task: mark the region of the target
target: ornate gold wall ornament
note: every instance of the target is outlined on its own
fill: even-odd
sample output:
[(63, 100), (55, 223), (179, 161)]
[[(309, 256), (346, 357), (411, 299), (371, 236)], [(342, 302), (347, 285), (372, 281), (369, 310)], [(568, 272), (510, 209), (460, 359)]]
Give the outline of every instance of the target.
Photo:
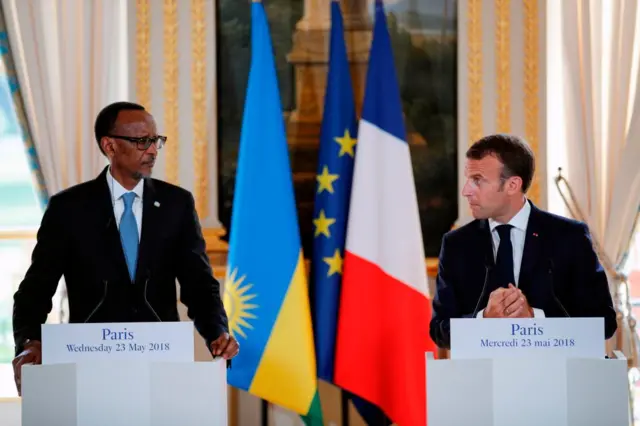
[(150, 90), (150, 16), (149, 0), (136, 0), (136, 64), (135, 85), (137, 102), (149, 109), (151, 105)]
[[(539, 39), (539, 9), (538, 0), (524, 0), (524, 77), (525, 95), (524, 99), (525, 121), (525, 136), (533, 151), (536, 158), (539, 158), (539, 136), (540, 132), (539, 123), (539, 98), (540, 94), (539, 85), (539, 58), (540, 54)], [(535, 203), (540, 203), (540, 190), (539, 186), (540, 170), (535, 175), (530, 189), (527, 196)]]
[(164, 0), (163, 9), (163, 25), (164, 81), (164, 125), (166, 134), (168, 138), (167, 142), (165, 160), (165, 179), (174, 184), (178, 184), (179, 154), (179, 148), (178, 144), (179, 140), (178, 97), (179, 75), (178, 42), (178, 0)]
[(467, 0), (467, 7), (467, 74), (468, 96), (468, 132), (470, 145), (482, 137), (483, 130), (482, 129), (482, 29), (481, 25), (482, 11), (482, 0)]
[(208, 216), (208, 162), (207, 131), (206, 74), (206, 37), (205, 0), (192, 0), (191, 4), (192, 38), (192, 64), (191, 75), (192, 79), (193, 117), (194, 141), (193, 140), (195, 183), (194, 188), (196, 207), (199, 217), (202, 220)]
[(511, 126), (511, 106), (510, 102), (511, 92), (510, 39), (510, 0), (494, 0), (496, 21), (495, 30), (495, 61), (496, 70), (495, 74), (497, 91), (497, 131), (500, 133), (509, 133)]

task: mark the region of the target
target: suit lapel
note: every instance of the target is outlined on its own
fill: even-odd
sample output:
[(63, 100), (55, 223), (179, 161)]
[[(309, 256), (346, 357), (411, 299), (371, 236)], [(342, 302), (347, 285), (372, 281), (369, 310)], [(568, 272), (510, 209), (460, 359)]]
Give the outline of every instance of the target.
[(519, 287), (523, 289), (530, 285), (533, 278), (533, 271), (538, 262), (542, 248), (541, 225), (541, 212), (531, 202), (531, 210), (527, 226), (519, 279)]
[(157, 194), (155, 188), (151, 179), (144, 179), (143, 205), (141, 235), (136, 272), (136, 283), (144, 284), (145, 280), (149, 278), (150, 271), (149, 264), (153, 249), (158, 233), (159, 216), (161, 205), (157, 199)]
[(479, 231), (480, 245), (483, 256), (483, 266), (487, 266), (492, 268), (495, 264), (494, 251), (493, 246), (493, 242), (490, 228), (488, 220), (479, 220)]
[(114, 212), (114, 200), (111, 192), (106, 174), (109, 167), (106, 167), (96, 180), (98, 199), (96, 205), (98, 209), (99, 224), (102, 226), (102, 233), (104, 252), (105, 258), (111, 260), (105, 270), (111, 274), (114, 269), (120, 275), (128, 277), (128, 270)]
[(495, 281), (493, 278), (494, 275), (492, 271), (495, 266), (495, 261), (493, 243), (491, 232), (488, 220), (480, 220), (478, 223), (478, 240), (477, 247), (479, 247), (481, 254), (481, 263), (479, 263), (478, 271), (474, 276), (481, 277), (482, 281), (478, 281), (477, 285), (481, 288), (484, 288), (484, 292), (482, 300), (479, 305), (483, 306), (486, 305), (490, 293), (496, 289)]

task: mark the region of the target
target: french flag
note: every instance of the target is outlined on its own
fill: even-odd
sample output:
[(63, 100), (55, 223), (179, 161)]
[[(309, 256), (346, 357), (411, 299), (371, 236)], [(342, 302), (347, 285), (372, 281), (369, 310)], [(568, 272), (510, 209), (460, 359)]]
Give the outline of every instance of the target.
[(375, 23), (369, 62), (364, 103), (358, 134), (358, 150), (355, 161), (347, 231), (336, 348), (335, 382), (339, 386), (380, 407), (391, 420), (400, 426), (426, 426), (426, 385), (425, 352), (436, 352), (436, 346), (429, 336), (431, 313), (421, 227), (409, 147), (407, 142), (392, 50), (383, 5), (377, 0), (375, 6)]

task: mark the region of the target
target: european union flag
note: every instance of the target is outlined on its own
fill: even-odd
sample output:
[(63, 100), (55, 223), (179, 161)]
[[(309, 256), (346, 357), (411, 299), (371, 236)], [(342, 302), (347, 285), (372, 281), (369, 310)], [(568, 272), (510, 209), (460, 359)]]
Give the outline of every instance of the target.
[[(342, 277), (342, 263), (344, 254), (354, 161), (356, 153), (357, 123), (354, 96), (344, 36), (344, 28), (339, 2), (332, 0), (329, 62), (323, 121), (321, 131), (313, 223), (315, 228), (311, 269), (311, 282), (315, 345), (318, 369), (318, 377), (330, 383), (334, 382), (336, 332)], [(390, 424), (380, 409), (352, 395), (351, 400), (368, 424)]]
[(321, 424), (322, 418), (317, 390), (316, 368), (308, 290), (300, 238), (288, 150), (269, 28), (262, 3), (253, 1), (252, 6), (252, 57), (244, 111), (233, 205), (227, 278), (225, 282), (224, 304), (229, 317), (230, 331), (240, 344), (240, 351), (228, 373), (228, 383), (270, 402), (289, 409)]

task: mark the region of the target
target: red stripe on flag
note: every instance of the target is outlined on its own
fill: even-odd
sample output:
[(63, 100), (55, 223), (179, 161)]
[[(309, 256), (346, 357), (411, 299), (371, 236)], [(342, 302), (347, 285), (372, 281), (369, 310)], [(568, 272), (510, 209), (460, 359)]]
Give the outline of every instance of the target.
[(425, 296), (387, 274), (379, 267), (347, 251), (345, 255), (344, 272), (337, 342), (335, 380), (337, 385), (381, 407), (387, 416), (400, 426), (426, 426), (426, 393), (425, 352), (436, 352), (436, 347), (429, 335), (429, 322), (431, 318), (431, 303)]

